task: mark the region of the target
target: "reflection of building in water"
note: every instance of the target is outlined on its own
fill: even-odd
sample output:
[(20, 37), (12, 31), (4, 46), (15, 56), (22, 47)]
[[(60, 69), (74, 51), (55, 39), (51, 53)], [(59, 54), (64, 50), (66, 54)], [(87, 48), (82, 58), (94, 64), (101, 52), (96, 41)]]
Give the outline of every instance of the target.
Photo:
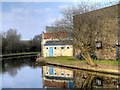
[(101, 73), (90, 72), (76, 69), (72, 70), (73, 69), (68, 69), (61, 67), (62, 68), (58, 67), (48, 66), (43, 66), (43, 79), (44, 79), (43, 81), (44, 87), (49, 88), (76, 88), (86, 89), (91, 88), (117, 88), (119, 87), (120, 89), (120, 76), (118, 75), (105, 74)]
[(94, 88), (102, 88), (100, 87), (109, 88), (118, 88), (119, 87), (120, 89), (120, 80), (119, 82), (120, 78), (116, 77), (111, 77), (99, 76), (100, 77), (95, 77), (92, 84)]
[(79, 70), (76, 70), (74, 74), (75, 74), (74, 83), (74, 88), (118, 88), (119, 87), (120, 89), (120, 77), (117, 75), (104, 74), (91, 72)]
[(73, 70), (71, 70), (63, 68), (56, 67), (50, 66), (43, 66), (43, 77), (44, 81), (43, 79), (44, 85), (44, 87), (48, 88), (52, 87), (59, 88), (74, 88), (73, 75), (73, 73), (74, 75)]

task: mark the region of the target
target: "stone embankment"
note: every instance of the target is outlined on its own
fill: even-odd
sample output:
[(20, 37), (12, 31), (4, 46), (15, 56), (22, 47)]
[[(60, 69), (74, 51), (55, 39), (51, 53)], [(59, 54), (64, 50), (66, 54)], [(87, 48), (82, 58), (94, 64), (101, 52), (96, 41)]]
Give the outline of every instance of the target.
[(72, 62), (71, 63), (69, 62), (64, 62), (66, 63), (60, 62), (57, 60), (56, 61), (50, 60), (44, 60), (44, 58), (37, 58), (36, 61), (37, 63), (35, 64), (39, 65), (44, 64), (42, 65), (48, 64), (46, 65), (51, 65), (65, 67), (74, 69), (78, 69), (88, 71), (102, 73), (116, 75), (120, 75), (120, 68), (117, 67), (119, 66), (114, 66), (108, 65), (98, 64), (98, 66), (94, 67), (92, 67), (84, 62), (79, 63), (75, 62), (76, 63)]

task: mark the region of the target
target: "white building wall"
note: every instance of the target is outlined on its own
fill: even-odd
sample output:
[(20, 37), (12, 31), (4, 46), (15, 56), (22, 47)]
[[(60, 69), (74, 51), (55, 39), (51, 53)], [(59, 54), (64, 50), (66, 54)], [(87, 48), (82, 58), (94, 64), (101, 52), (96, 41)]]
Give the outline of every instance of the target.
[[(73, 46), (71, 45), (51, 45), (49, 46), (44, 46), (43, 50), (44, 50), (43, 56), (45, 57), (49, 57), (50, 53), (49, 55), (49, 48), (52, 47), (53, 47), (53, 57), (60, 56), (73, 56)], [(60, 48), (63, 47), (63, 49)], [(56, 48), (56, 49), (55, 50), (55, 48)]]

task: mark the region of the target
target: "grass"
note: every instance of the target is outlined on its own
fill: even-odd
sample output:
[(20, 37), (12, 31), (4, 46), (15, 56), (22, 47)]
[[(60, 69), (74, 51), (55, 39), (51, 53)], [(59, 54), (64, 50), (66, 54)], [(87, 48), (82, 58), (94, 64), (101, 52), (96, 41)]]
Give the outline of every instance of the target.
[[(61, 63), (68, 64), (72, 64), (75, 63), (73, 64), (82, 63), (88, 63), (84, 60), (80, 60), (74, 57), (65, 56), (63, 57), (48, 57), (43, 59), (50, 62)], [(92, 60), (97, 64), (101, 64), (108, 65), (112, 65), (117, 66), (118, 64), (118, 60)]]
[(109, 65), (113, 65), (117, 66), (119, 62), (119, 60), (94, 60), (95, 63), (100, 64)]
[(66, 61), (64, 62), (69, 61), (77, 60), (73, 57), (69, 57), (66, 56), (62, 57), (48, 57), (44, 59), (49, 60), (47, 59), (51, 60), (55, 60)]
[(44, 60), (52, 62), (65, 63), (63, 64), (67, 63), (71, 63), (75, 62), (73, 63), (77, 62), (81, 62), (81, 61), (73, 57), (69, 57), (65, 56), (66, 57), (50, 57), (44, 58)]

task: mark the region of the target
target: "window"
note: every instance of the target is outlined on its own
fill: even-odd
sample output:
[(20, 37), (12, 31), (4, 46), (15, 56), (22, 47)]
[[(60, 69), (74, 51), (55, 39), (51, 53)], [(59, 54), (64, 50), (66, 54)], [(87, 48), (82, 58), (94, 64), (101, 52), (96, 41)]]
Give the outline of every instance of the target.
[(69, 49), (69, 47), (66, 48)]
[(69, 76), (69, 74), (66, 75)]
[(50, 73), (46, 72), (46, 76), (47, 75)]
[(48, 48), (49, 47), (45, 48), (48, 49)]
[(64, 76), (64, 73), (61, 73), (61, 76)]
[(96, 43), (96, 48), (98, 49), (102, 49), (102, 42), (98, 41)]
[(64, 49), (64, 47), (61, 47), (61, 49)]
[(96, 82), (95, 80), (97, 86), (102, 86), (103, 84), (102, 83), (102, 79), (98, 78), (96, 78)]
[(53, 48), (56, 49), (56, 47)]
[(53, 73), (56, 75), (57, 75), (57, 73)]

